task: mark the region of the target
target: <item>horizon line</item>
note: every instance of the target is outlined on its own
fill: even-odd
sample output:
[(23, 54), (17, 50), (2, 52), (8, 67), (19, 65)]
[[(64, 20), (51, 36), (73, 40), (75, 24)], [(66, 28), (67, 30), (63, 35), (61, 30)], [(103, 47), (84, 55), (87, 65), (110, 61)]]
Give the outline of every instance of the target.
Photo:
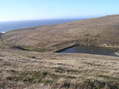
[(68, 20), (79, 19), (86, 19), (98, 17), (107, 16), (105, 15), (101, 15), (99, 16), (82, 16), (76, 17), (72, 17), (64, 18), (66, 17), (60, 18), (51, 18), (37, 19), (26, 19), (12, 20), (1, 20), (0, 22), (16, 22), (19, 21), (17, 22), (22, 21), (38, 21), (42, 20), (40, 21), (45, 20), (61, 20), (59, 19), (64, 20), (70, 19)]

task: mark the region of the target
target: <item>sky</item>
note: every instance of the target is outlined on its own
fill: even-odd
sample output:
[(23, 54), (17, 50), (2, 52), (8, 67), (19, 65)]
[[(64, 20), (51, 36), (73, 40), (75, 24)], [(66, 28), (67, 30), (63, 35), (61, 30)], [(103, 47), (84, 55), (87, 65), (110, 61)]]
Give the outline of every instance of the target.
[(6, 21), (23, 20), (36, 20), (49, 19), (53, 19), (70, 18), (83, 18), (90, 17), (101, 16), (106, 15), (119, 14), (119, 0), (0, 0), (0, 21)]

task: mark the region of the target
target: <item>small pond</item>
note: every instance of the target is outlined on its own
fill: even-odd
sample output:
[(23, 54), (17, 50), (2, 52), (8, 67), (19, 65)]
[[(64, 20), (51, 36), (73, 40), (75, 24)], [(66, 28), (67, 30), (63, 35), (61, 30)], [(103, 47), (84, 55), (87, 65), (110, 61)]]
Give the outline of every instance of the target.
[(117, 52), (114, 48), (113, 50), (108, 48), (103, 48), (91, 47), (77, 46), (73, 46), (75, 47), (71, 47), (67, 48), (57, 51), (57, 53), (86, 53), (91, 54), (104, 55), (115, 56), (119, 56), (119, 52)]

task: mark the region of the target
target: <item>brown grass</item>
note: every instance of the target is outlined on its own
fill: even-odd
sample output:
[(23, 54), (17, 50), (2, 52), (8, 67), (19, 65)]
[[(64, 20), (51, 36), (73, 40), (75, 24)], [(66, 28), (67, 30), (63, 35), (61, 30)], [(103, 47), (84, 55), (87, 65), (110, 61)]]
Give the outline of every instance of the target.
[[(97, 18), (85, 20), (71, 22), (69, 23), (55, 25), (49, 26), (45, 26), (30, 28), (21, 30), (17, 30), (8, 32), (7, 33), (3, 35), (4, 41), (5, 39), (8, 45), (17, 46), (24, 46), (38, 48), (48, 48), (48, 50), (53, 50), (51, 51), (57, 50), (62, 48), (71, 46), (71, 45), (75, 40), (76, 42), (81, 44), (91, 46), (89, 45), (98, 46), (103, 46), (103, 48), (106, 44), (106, 46), (119, 48), (119, 38), (118, 36), (119, 32), (118, 28), (119, 30), (118, 22), (119, 24), (119, 16), (117, 15), (113, 15), (115, 16), (108, 16)], [(64, 43), (66, 43), (66, 44), (65, 46)], [(69, 42), (68, 45), (67, 42), (68, 42)]]
[(119, 73), (118, 69), (119, 65), (118, 57), (104, 56), (93, 55), (85, 54), (63, 54), (45, 53), (31, 52), (27, 51), (13, 50), (4, 49), (0, 50), (0, 86), (1, 88), (5, 87), (5, 89), (10, 89), (8, 88), (15, 89), (25, 89), (23, 88), (30, 89), (104, 89), (119, 89), (119, 81), (118, 76), (119, 78)]

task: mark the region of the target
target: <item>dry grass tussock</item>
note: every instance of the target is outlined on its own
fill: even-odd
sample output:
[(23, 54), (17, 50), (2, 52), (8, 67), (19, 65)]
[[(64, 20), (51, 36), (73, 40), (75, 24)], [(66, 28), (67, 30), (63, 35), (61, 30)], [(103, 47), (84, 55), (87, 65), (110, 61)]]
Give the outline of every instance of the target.
[(0, 51), (0, 88), (7, 89), (119, 89), (119, 72), (118, 67), (119, 69), (118, 57), (104, 56), (93, 55), (85, 54), (63, 54), (45, 53), (29, 52), (23, 51), (13, 50), (9, 49), (11, 50), (4, 50)]

